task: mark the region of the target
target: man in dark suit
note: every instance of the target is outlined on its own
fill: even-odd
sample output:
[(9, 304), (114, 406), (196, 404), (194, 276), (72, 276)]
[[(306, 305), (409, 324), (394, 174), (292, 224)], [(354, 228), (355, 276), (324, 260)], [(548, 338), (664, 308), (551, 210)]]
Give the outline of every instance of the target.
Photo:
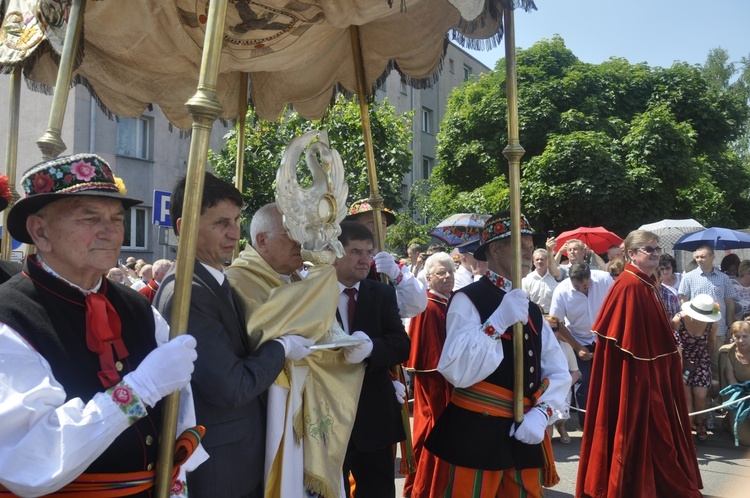
[(393, 445), (405, 439), (399, 404), (395, 395), (389, 369), (405, 361), (409, 357), (410, 342), (400, 318), (394, 288), (367, 278), (373, 256), (373, 234), (362, 223), (345, 221), (341, 223), (342, 232), (339, 238), (345, 249), (345, 256), (336, 260), (334, 264), (339, 282), (340, 296), (338, 310), (344, 330), (354, 338), (363, 339), (365, 343), (344, 348), (345, 357), (352, 363), (366, 362), (366, 370), (359, 401), (356, 418), (344, 464), (345, 481), (350, 471), (356, 483), (355, 498), (383, 498), (395, 496)]
[[(200, 360), (196, 361), (192, 385), (194, 390), (197, 422), (207, 427), (203, 444), (210, 456), (206, 465), (187, 475), (190, 497), (242, 497), (259, 498), (263, 496), (263, 483), (266, 416), (264, 394), (284, 366), (285, 357), (296, 359), (303, 357), (311, 351), (307, 348), (313, 341), (295, 336), (286, 336), (267, 343), (250, 352), (242, 312), (236, 304), (224, 272), (224, 263), (229, 260), (240, 235), (238, 222), (243, 201), (242, 195), (235, 187), (207, 173), (205, 179), (198, 233), (188, 326), (188, 330), (198, 341), (197, 349)], [(175, 265), (165, 278), (153, 303), (167, 320), (171, 319)], [(170, 214), (175, 231), (179, 235), (185, 187), (184, 177), (175, 186), (170, 203)]]

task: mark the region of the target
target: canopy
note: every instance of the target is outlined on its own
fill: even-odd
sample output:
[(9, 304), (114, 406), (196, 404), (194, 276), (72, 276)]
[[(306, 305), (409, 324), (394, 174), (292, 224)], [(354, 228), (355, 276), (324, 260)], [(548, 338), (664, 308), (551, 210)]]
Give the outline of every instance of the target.
[[(452, 29), (457, 40), (474, 47), (489, 47), (498, 43), (502, 34), (502, 9), (507, 0), (402, 0), (400, 5), (390, 0), (262, 0), (229, 0), (216, 93), (225, 119), (235, 118), (240, 112), (241, 72), (249, 73), (251, 99), (260, 117), (275, 120), (289, 103), (306, 119), (321, 118), (338, 88), (355, 95), (357, 87), (349, 25), (359, 25), (367, 92), (371, 94), (394, 67), (408, 83), (424, 86), (432, 82), (440, 68), (447, 40), (446, 33)], [(87, 2), (84, 15), (82, 57), (75, 72), (78, 81), (86, 84), (106, 110), (123, 117), (137, 117), (151, 104), (158, 104), (171, 123), (184, 130), (193, 124), (185, 106), (197, 87), (209, 0), (140, 0)], [(34, 88), (54, 87), (58, 60), (67, 28), (68, 3), (39, 0), (8, 0), (0, 33), (0, 70), (8, 71), (19, 65)], [(534, 7), (532, 0), (514, 2), (528, 9)]]

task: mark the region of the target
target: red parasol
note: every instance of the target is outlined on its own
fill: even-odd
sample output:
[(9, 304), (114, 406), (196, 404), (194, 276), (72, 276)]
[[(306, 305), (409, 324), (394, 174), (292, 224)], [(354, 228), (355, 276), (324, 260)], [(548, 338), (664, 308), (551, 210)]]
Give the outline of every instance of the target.
[(622, 240), (619, 236), (600, 226), (598, 227), (580, 227), (573, 230), (562, 232), (557, 237), (557, 244), (554, 251), (558, 251), (569, 239), (579, 239), (597, 254), (604, 254), (610, 246), (621, 244)]

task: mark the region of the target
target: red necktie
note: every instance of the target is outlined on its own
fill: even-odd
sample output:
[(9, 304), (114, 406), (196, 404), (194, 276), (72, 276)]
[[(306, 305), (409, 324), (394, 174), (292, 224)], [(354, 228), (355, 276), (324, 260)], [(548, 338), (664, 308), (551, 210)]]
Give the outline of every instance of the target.
[(353, 322), (356, 304), (355, 297), (357, 293), (357, 288), (345, 288), (343, 292), (348, 296), (347, 308), (349, 331), (350, 336), (353, 331)]

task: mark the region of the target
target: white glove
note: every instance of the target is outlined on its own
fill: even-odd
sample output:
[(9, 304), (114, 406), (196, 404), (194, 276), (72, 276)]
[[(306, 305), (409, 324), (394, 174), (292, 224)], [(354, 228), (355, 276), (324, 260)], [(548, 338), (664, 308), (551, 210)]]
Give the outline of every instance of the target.
[(525, 413), (522, 423), (516, 428), (516, 423), (512, 424), (510, 430), (510, 436), (514, 436), (518, 440), (526, 444), (537, 444), (541, 443), (546, 433), (548, 418), (547, 414), (540, 408), (536, 407)]
[(395, 280), (400, 273), (400, 269), (394, 260), (393, 256), (387, 252), (383, 251), (374, 256), (373, 258), (377, 272), (384, 274), (391, 280)]
[(288, 335), (284, 335), (275, 339), (277, 341), (281, 343), (284, 347), (286, 358), (293, 361), (298, 361), (310, 354), (312, 350), (308, 348), (313, 345), (316, 341), (297, 335), (290, 334)]
[(134, 371), (126, 375), (123, 379), (133, 390), (143, 403), (152, 407), (165, 396), (184, 387), (190, 382), (197, 354), (195, 350), (197, 343), (193, 336), (185, 334), (177, 337), (151, 351)]
[(528, 309), (529, 301), (528, 297), (524, 291), (520, 289), (513, 289), (504, 296), (501, 303), (489, 318), (489, 322), (494, 326), (497, 331), (502, 332), (517, 322), (526, 324), (528, 320)]
[(406, 400), (406, 386), (397, 380), (393, 380), (392, 382), (395, 390), (395, 394), (397, 399), (400, 404), (404, 404)]
[(352, 346), (348, 346), (343, 348), (344, 355), (347, 361), (354, 364), (360, 363), (372, 354), (373, 344), (368, 335), (362, 331), (356, 331), (350, 335), (352, 339), (363, 339), (368, 341), (366, 343)]

